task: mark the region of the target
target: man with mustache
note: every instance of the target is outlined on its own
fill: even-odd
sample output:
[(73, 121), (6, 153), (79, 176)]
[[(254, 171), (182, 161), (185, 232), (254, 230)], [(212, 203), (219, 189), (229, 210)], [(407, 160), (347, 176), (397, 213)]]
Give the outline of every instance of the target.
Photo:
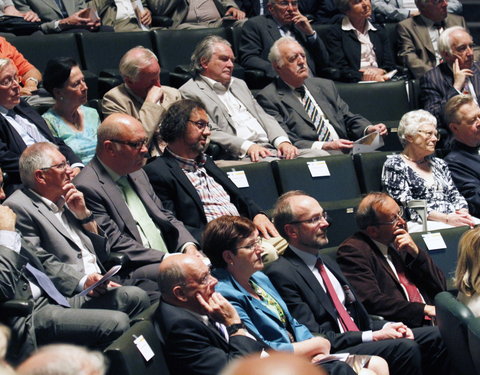
[(440, 35), (438, 43), (439, 52), (443, 58), (443, 62), (440, 65), (426, 73), (420, 80), (421, 92), (420, 100), (424, 109), (432, 113), (437, 118), (439, 126), (449, 131), (448, 126), (444, 120), (445, 105), (450, 98), (459, 94), (467, 94), (471, 95), (477, 104), (480, 97), (480, 65), (474, 62), (473, 39), (466, 29), (459, 26), (455, 26), (447, 29)]
[(354, 146), (352, 141), (377, 130), (382, 135), (387, 133), (385, 125), (381, 124), (374, 125), (362, 116), (350, 112), (348, 106), (340, 97), (332, 81), (319, 78), (309, 78), (305, 51), (299, 43), (290, 37), (283, 37), (276, 41), (270, 50), (269, 57), (273, 67), (278, 74), (276, 80), (265, 88), (257, 95), (257, 99), (261, 106), (280, 123), (296, 147), (323, 150), (331, 153), (346, 152)]

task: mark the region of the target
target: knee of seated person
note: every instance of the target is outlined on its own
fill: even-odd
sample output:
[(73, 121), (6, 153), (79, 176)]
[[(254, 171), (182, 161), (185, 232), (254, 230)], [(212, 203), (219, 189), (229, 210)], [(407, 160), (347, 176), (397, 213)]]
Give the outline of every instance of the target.
[(116, 294), (118, 306), (117, 305), (117, 310), (122, 311), (132, 317), (138, 314), (150, 306), (150, 300), (146, 292), (138, 287), (134, 286), (121, 286), (123, 287), (114, 288), (113, 290)]
[(119, 337), (130, 328), (130, 318), (126, 313), (118, 311), (112, 311), (111, 318), (109, 322), (112, 326), (107, 330), (105, 332), (105, 341), (109, 342), (113, 341)]

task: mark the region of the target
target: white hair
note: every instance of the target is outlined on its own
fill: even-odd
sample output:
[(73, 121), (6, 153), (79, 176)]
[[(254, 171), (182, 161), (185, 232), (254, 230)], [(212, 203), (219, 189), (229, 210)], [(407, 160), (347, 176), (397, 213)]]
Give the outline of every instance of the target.
[(437, 119), (430, 113), (424, 110), (416, 110), (405, 113), (402, 117), (399, 124), (398, 131), (398, 136), (403, 146), (405, 146), (407, 142), (406, 140), (406, 136), (413, 136), (418, 133), (419, 129), (422, 125), (431, 125), (437, 128)]

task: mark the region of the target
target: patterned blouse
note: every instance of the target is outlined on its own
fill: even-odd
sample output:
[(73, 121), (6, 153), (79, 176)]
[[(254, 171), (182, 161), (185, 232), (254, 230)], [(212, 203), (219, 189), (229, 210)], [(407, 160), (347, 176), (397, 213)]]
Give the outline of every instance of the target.
[(51, 130), (53, 135), (63, 140), (82, 161), (85, 165), (94, 157), (97, 140), (97, 129), (100, 124), (100, 119), (97, 111), (90, 107), (84, 106), (80, 106), (80, 110), (83, 112), (84, 118), (84, 128), (83, 132), (78, 132), (73, 129), (51, 108), (41, 116), (44, 118)]
[(458, 209), (468, 208), (467, 202), (454, 185), (450, 172), (445, 162), (441, 159), (431, 156), (427, 158), (429, 162), (433, 173), (434, 183), (430, 184), (423, 178), (416, 173), (405, 161), (401, 155), (393, 155), (388, 157), (383, 167), (382, 176), (382, 184), (387, 193), (391, 195), (395, 200), (404, 206), (411, 220), (421, 222), (419, 214), (414, 210), (407, 208), (407, 204), (410, 200), (423, 199), (427, 200), (427, 214), (433, 211), (444, 213), (453, 213)]

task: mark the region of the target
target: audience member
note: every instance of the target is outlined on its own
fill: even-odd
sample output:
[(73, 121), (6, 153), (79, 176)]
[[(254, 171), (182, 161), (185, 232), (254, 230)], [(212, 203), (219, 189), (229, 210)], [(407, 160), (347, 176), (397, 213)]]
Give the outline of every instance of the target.
[[(108, 239), (97, 225), (93, 214), (86, 206), (83, 194), (72, 184), (72, 171), (64, 156), (58, 151), (57, 147), (49, 143), (37, 143), (25, 149), (20, 158), (20, 174), (24, 188), (16, 191), (3, 203), (13, 209), (17, 216), (17, 228), (24, 238), (38, 248), (43, 248), (45, 252), (53, 254), (62, 261), (73, 266), (79, 272), (83, 273), (85, 278), (101, 279), (101, 274), (106, 271), (103, 264), (109, 260), (110, 250), (115, 251), (115, 248), (111, 249), (108, 243)], [(140, 272), (133, 266), (133, 269), (123, 270), (113, 280), (129, 285), (136, 285), (149, 292), (152, 301), (157, 300), (159, 296), (155, 278), (151, 280), (137, 280), (128, 276), (131, 271)]]
[(130, 274), (136, 278), (148, 278), (155, 281), (158, 276), (158, 263), (162, 260), (165, 253), (182, 251), (198, 255), (194, 239), (180, 221), (169, 211), (165, 209), (153, 189), (146, 174), (142, 169), (145, 163), (147, 136), (140, 122), (129, 115), (119, 113), (108, 116), (99, 127), (97, 137), (98, 141), (96, 155), (82, 172), (74, 181), (80, 191), (84, 193), (87, 207), (92, 210), (97, 223), (107, 236), (112, 247), (128, 255), (131, 267), (136, 270)]
[(101, 24), (100, 20), (96, 14), (95, 10), (87, 7), (84, 0), (13, 0), (16, 7), (19, 11), (24, 12), (32, 11), (36, 13), (42, 22), (41, 29), (44, 33), (56, 33), (64, 31), (95, 31), (99, 29)]
[(368, 312), (392, 321), (400, 321), (412, 328), (432, 324), (432, 320), (436, 315), (433, 300), (436, 294), (446, 289), (445, 277), (442, 272), (435, 264), (426, 251), (418, 248), (406, 229), (406, 223), (402, 216), (402, 210), (392, 198), (384, 193), (370, 193), (360, 202), (356, 215), (357, 226), (360, 230), (342, 243), (337, 251), (337, 262)]
[(480, 287), (479, 283), (480, 261), (480, 228), (477, 227), (464, 233), (460, 239), (458, 247), (458, 255), (455, 276), (455, 283), (458, 290), (457, 298), (471, 310), (475, 317), (480, 317)]
[(59, 146), (61, 152), (72, 165), (75, 175), (79, 172), (81, 165), (80, 160), (68, 146), (60, 139), (54, 137), (42, 117), (37, 113), (35, 109), (28, 105), (24, 100), (20, 99), (20, 87), (17, 69), (10, 59), (0, 59), (0, 155), (1, 165), (4, 171), (8, 174), (7, 187), (6, 186), (7, 194), (11, 193), (20, 183), (20, 179), (18, 167), (18, 160), (21, 154), (26, 147), (34, 143), (47, 141), (55, 144)]
[(36, 22), (40, 21), (40, 19), (36, 13), (32, 11), (28, 11), (23, 13), (18, 11), (15, 7), (12, 0), (1, 0), (0, 3), (0, 16), (5, 16), (3, 15), (9, 16), (22, 17), (25, 21), (32, 22)]
[(187, 29), (210, 28), (219, 27), (223, 26), (228, 27), (245, 19), (245, 13), (239, 9), (234, 0), (211, 0), (199, 1), (177, 0), (147, 0), (154, 15), (163, 16), (171, 18), (173, 22), (171, 28), (178, 29)]
[(215, 165), (211, 158), (204, 153), (209, 141), (210, 132), (209, 121), (204, 105), (200, 102), (186, 99), (176, 102), (170, 107), (163, 118), (160, 135), (168, 144), (163, 155), (145, 166), (145, 170), (155, 191), (166, 209), (172, 211), (176, 218), (183, 222), (192, 235), (199, 241), (207, 222), (226, 214), (236, 216), (245, 216), (253, 220), (256, 227), (264, 238), (279, 237), (278, 233), (269, 219), (253, 200), (245, 196), (237, 186), (228, 178), (227, 174)]
[(74, 151), (77, 156), (81, 158), (83, 164), (87, 164), (93, 157), (95, 153), (97, 128), (100, 124), (100, 120), (97, 110), (83, 105), (87, 102), (87, 93), (88, 87), (85, 82), (83, 73), (77, 63), (72, 58), (58, 58), (48, 61), (44, 76), (44, 87), (55, 98), (55, 105), (46, 112), (42, 116), (49, 126), (54, 136), (61, 139)]
[[(100, 18), (102, 25), (112, 27), (115, 32), (147, 31), (152, 23), (152, 17), (150, 9), (148, 9), (146, 0), (141, 0), (140, 2), (127, 0), (92, 0), (89, 6), (95, 10)], [(141, 3), (141, 8), (139, 7), (139, 3)]]
[(454, 139), (451, 150), (445, 159), (452, 176), (454, 182), (459, 191), (465, 198), (468, 203), (469, 212), (476, 217), (480, 217), (480, 157), (478, 152), (480, 144), (480, 108), (471, 95), (458, 95), (449, 99), (445, 107), (445, 113), (446, 121), (453, 135)]
[(180, 90), (184, 98), (198, 100), (204, 103), (212, 125), (212, 140), (222, 146), (225, 159), (239, 159), (248, 158), (253, 162), (275, 158), (293, 159), (299, 155), (308, 156), (325, 155), (325, 151), (317, 150), (298, 150), (290, 141), (286, 133), (275, 119), (266, 113), (253, 97), (245, 82), (240, 79), (232, 77), (234, 56), (229, 42), (217, 36), (208, 36), (198, 44), (192, 56), (192, 68), (195, 76), (182, 86)]
[(399, 56), (402, 60), (402, 62), (410, 71), (414, 78), (418, 79), (428, 71), (438, 65), (441, 60), (441, 56), (438, 46), (438, 40), (441, 32), (447, 28), (454, 26), (459, 26), (466, 27), (465, 20), (460, 16), (447, 13), (447, 0), (415, 0), (415, 4), (418, 8), (420, 14), (404, 20), (399, 23), (397, 29), (398, 36)]
[[(253, 223), (248, 218), (228, 216), (223, 216), (210, 222), (206, 227), (203, 240), (203, 249), (211, 261), (214, 268), (213, 274), (219, 281), (215, 289), (232, 303), (240, 316), (244, 325), (271, 348), (278, 351), (292, 351), (297, 355), (306, 357), (315, 363), (326, 357), (330, 352), (330, 344), (328, 340), (322, 337), (314, 337), (307, 327), (297, 322), (290, 314), (286, 305), (266, 275), (260, 272), (264, 267), (261, 256), (262, 251), (261, 238)], [(388, 365), (380, 357), (360, 356), (351, 356), (345, 361), (360, 375), (363, 368), (369, 369), (371, 374), (388, 374)], [(341, 363), (334, 362), (326, 365), (331, 373), (336, 373), (337, 366), (341, 372), (345, 371)]]
[(470, 94), (478, 104), (480, 97), (480, 67), (479, 63), (474, 63), (473, 40), (467, 30), (459, 26), (455, 26), (445, 30), (440, 36), (438, 42), (438, 49), (443, 59), (442, 63), (425, 74), (420, 80), (420, 85), (421, 91), (420, 98), (420, 102), (423, 108), (433, 114), (437, 119), (439, 126), (448, 130), (448, 124), (445, 123), (444, 116), (446, 103), (450, 98), (459, 94)]
[(257, 96), (257, 100), (267, 113), (273, 116), (283, 127), (296, 147), (303, 148), (320, 149), (331, 153), (346, 152), (353, 147), (353, 143), (350, 139), (357, 139), (368, 133), (376, 131), (386, 135), (387, 130), (384, 124), (371, 125), (369, 121), (361, 116), (350, 112), (347, 104), (341, 99), (333, 82), (319, 78), (308, 78), (308, 70), (306, 63), (304, 50), (298, 42), (288, 37), (282, 37), (274, 43), (270, 52), (269, 58), (278, 76), (275, 81), (262, 90)]
[(325, 42), (330, 55), (330, 64), (341, 72), (339, 80), (348, 82), (369, 81), (386, 81), (391, 79), (389, 72), (395, 69), (395, 61), (386, 31), (378, 25), (374, 26), (369, 20), (372, 14), (372, 8), (370, 0), (335, 0), (337, 7), (345, 16), (340, 23), (330, 27), (325, 37)]
[(470, 216), (466, 200), (458, 191), (454, 184), (446, 163), (441, 159), (434, 156), (435, 146), (439, 138), (435, 117), (424, 110), (417, 110), (406, 113), (400, 121), (398, 129), (398, 136), (404, 148), (402, 153), (394, 155), (388, 157), (383, 167), (382, 176), (382, 184), (386, 192), (401, 205), (406, 208), (409, 231), (421, 231), (423, 227), (423, 220), (417, 210), (408, 207), (410, 200), (426, 200), (425, 218), (427, 222), (427, 230), (466, 225), (473, 226), (477, 220)]
[(102, 102), (102, 111), (105, 116), (115, 113), (124, 113), (134, 117), (142, 124), (146, 132), (149, 145), (154, 140), (151, 146), (155, 154), (159, 154), (163, 150), (155, 136), (160, 125), (160, 121), (163, 114), (170, 105), (181, 98), (179, 91), (171, 87), (161, 85), (160, 80), (160, 67), (157, 58), (153, 52), (143, 47), (139, 46), (128, 50), (120, 60), (119, 67), (124, 83), (112, 89), (104, 95)]
[[(129, 319), (144, 310), (149, 304), (147, 296), (141, 289), (134, 287), (122, 287), (111, 281), (99, 285), (85, 297), (77, 294), (83, 289), (80, 285), (84, 275), (71, 266), (62, 262), (52, 254), (48, 254), (41, 248), (36, 248), (22, 239), (15, 229), (15, 215), (11, 209), (5, 206), (0, 206), (0, 262), (2, 269), (0, 276), (0, 302), (16, 299), (33, 300), (33, 311), (25, 316), (11, 316), (6, 321), (13, 331), (13, 338), (8, 357), (14, 362), (26, 356), (39, 345), (56, 342), (66, 342), (102, 348), (118, 337), (129, 328)], [(88, 277), (83, 288), (90, 287), (96, 280)]]
[(255, 352), (258, 357), (265, 346), (262, 342), (257, 340), (245, 329), (235, 308), (218, 293), (214, 291), (217, 281), (211, 274), (208, 266), (199, 258), (182, 254), (169, 257), (163, 261), (160, 267), (159, 285), (162, 296), (158, 307), (153, 318), (155, 324), (159, 328), (164, 341), (165, 357), (171, 373), (176, 374), (209, 375), (218, 373), (233, 358)]
[(329, 58), (327, 50), (323, 42), (314, 30), (306, 17), (299, 12), (298, 7), (298, 2), (295, 0), (264, 0), (268, 1), (267, 8), (269, 13), (248, 20), (242, 28), (242, 33), (239, 51), (241, 65), (246, 68), (262, 70), (268, 78), (275, 78), (275, 72), (268, 60), (268, 54), (271, 47), (276, 40), (283, 36), (290, 36), (296, 39), (305, 49), (308, 53), (307, 62), (311, 72), (314, 75), (320, 75), (323, 69), (329, 67)]
[[(420, 13), (414, 0), (373, 0), (372, 3), (376, 22), (396, 23), (404, 20), (408, 18), (420, 15)], [(447, 12), (460, 15), (462, 14), (462, 3), (457, 0), (448, 0)]]
[(334, 261), (328, 256), (321, 254), (320, 249), (328, 244), (327, 231), (329, 226), (327, 214), (315, 199), (300, 191), (291, 191), (281, 196), (275, 206), (274, 213), (275, 223), (279, 231), (289, 243), (289, 247), (277, 261), (268, 266), (266, 272), (296, 319), (307, 326), (312, 333), (328, 338), (332, 346), (332, 352), (344, 352), (377, 355), (385, 359), (388, 363), (392, 374), (411, 374), (432, 373), (445, 366), (444, 347), (438, 329), (431, 327), (416, 328), (411, 330), (401, 322), (393, 323), (383, 320), (372, 321), (364, 307)]
[(42, 81), (42, 76), (39, 70), (34, 67), (17, 49), (4, 38), (0, 36), (0, 59), (10, 59), (12, 63), (17, 69), (18, 81), (17, 81), (20, 86), (20, 96), (31, 96), (38, 88), (39, 83)]
[(276, 353), (271, 353), (268, 358), (258, 358), (258, 356), (250, 355), (244, 358), (240, 358), (233, 361), (223, 369), (220, 375), (243, 375), (247, 374), (252, 375), (326, 375), (326, 372), (318, 366), (316, 366), (306, 359), (295, 355), (291, 353), (281, 352)]
[(64, 344), (52, 344), (41, 347), (17, 367), (17, 374), (22, 375), (105, 375), (107, 371), (108, 365), (106, 358), (99, 351), (91, 351), (85, 348), (79, 346)]

